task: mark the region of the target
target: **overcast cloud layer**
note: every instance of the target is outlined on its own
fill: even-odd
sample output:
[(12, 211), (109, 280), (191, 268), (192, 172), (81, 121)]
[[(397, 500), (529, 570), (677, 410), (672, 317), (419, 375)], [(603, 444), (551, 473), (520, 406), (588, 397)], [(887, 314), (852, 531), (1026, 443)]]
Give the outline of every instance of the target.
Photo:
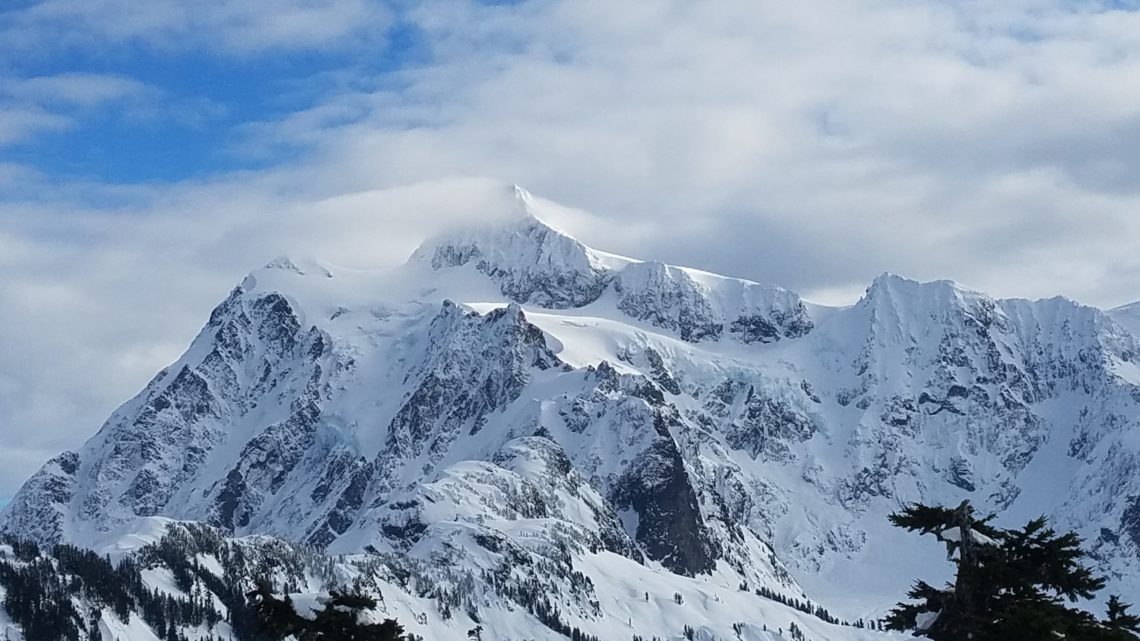
[[(83, 443), (110, 412), (183, 350), (217, 301), (249, 270), (282, 253), (313, 255), (354, 267), (400, 262), (423, 236), (479, 211), (459, 206), (465, 181), (402, 186), (456, 176), (490, 176), (590, 213), (556, 221), (595, 247), (785, 285), (821, 302), (852, 302), (876, 274), (888, 270), (919, 279), (951, 278), (1000, 296), (1066, 296), (1105, 308), (1140, 299), (1140, 15), (1127, 3), (1012, 0), (1003, 3), (869, 0), (710, 2), (525, 1), (507, 6), (452, 0), (394, 3), (274, 0), (272, 10), (247, 11), (230, 2), (149, 2), (52, 0), (0, 11), (0, 150), (85, 126), (104, 113), (151, 128), (232, 113), (235, 107), (133, 77), (129, 63), (108, 73), (69, 71), (31, 77), (20, 72), (19, 60), (101, 56), (110, 67), (129, 56), (201, 56), (215, 64), (253, 65), (282, 56), (325, 55), (337, 62), (290, 89), (292, 110), (246, 117), (229, 130), (223, 144), (234, 157), (257, 160), (248, 167), (173, 181), (107, 183), (97, 172), (82, 179), (18, 157), (0, 168), (0, 499), (50, 456)], [(391, 47), (397, 34), (414, 34), (415, 54), (382, 71), (366, 61)]]

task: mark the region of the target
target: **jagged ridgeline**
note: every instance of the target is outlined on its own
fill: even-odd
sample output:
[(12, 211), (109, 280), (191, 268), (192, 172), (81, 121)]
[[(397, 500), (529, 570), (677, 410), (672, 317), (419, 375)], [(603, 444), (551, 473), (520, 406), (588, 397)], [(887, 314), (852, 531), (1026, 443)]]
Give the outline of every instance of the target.
[[(1058, 527), (1079, 531), (1116, 592), (1133, 602), (1140, 593), (1140, 351), (1138, 307), (1105, 312), (1066, 300), (997, 300), (947, 281), (919, 283), (888, 274), (875, 280), (858, 304), (840, 309), (815, 305), (780, 287), (596, 251), (542, 220), (563, 210), (520, 190), (476, 181), (447, 187), (499, 219), (429, 240), (400, 268), (370, 273), (284, 257), (249, 275), (219, 304), (184, 355), (114, 413), (88, 443), (47, 463), (0, 513), (0, 531), (49, 549), (58, 542), (121, 555), (159, 539), (171, 522), (207, 524), (229, 540), (271, 536), (339, 558), (377, 562), (384, 600), (409, 631), (427, 638), (464, 639), (475, 626), (502, 639), (558, 638), (575, 630), (604, 639), (693, 636), (773, 640), (793, 629), (813, 640), (877, 638), (877, 631), (822, 620), (871, 621), (886, 611), (925, 562), (917, 544), (893, 534), (885, 516), (903, 503), (972, 504), (1022, 520), (1045, 512)], [(408, 564), (423, 568), (441, 594), (477, 595), (460, 606), (401, 578)]]

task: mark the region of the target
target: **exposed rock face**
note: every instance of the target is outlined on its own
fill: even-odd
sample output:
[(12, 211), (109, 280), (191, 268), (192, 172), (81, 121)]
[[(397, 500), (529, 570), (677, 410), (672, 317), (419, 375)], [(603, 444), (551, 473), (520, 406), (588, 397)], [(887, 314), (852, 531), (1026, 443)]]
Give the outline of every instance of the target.
[(1125, 508), (1122, 514), (1120, 528), (1131, 540), (1135, 545), (1140, 546), (1140, 496), (1131, 496), (1125, 502)]
[(632, 317), (672, 331), (687, 341), (716, 340), (727, 334), (745, 343), (767, 343), (806, 335), (814, 326), (802, 301), (795, 295), (780, 289), (746, 282), (714, 278), (703, 284), (688, 270), (660, 263), (646, 262), (629, 265), (621, 271), (615, 283), (618, 309)]
[(389, 427), (385, 456), (419, 456), (426, 449), (441, 454), (456, 436), (465, 431), (474, 434), (486, 423), (489, 414), (515, 401), (530, 381), (532, 370), (544, 370), (560, 366), (561, 362), (547, 347), (541, 330), (527, 322), (517, 304), (493, 311), (484, 317), (458, 308), (453, 302), (445, 301), (441, 313), (433, 320), (429, 330), (431, 345), (418, 375), (415, 390), (397, 413)]
[(683, 270), (659, 263), (641, 263), (627, 267), (617, 285), (620, 296), (618, 303), (619, 309), (634, 318), (648, 321), (657, 326), (675, 331), (684, 340), (695, 342), (705, 339), (717, 339), (724, 333), (723, 321), (713, 308), (705, 291)]
[(886, 513), (909, 500), (955, 503), (966, 497), (991, 510), (1048, 510), (1061, 527), (1078, 528), (1119, 581), (1119, 592), (1140, 594), (1140, 521), (1133, 497), (1140, 495), (1140, 341), (1110, 316), (1067, 300), (1001, 301), (947, 282), (918, 283), (892, 276), (879, 277), (856, 306), (819, 313), (787, 290), (658, 263), (640, 262), (595, 251), (527, 215), (502, 225), (429, 242), (401, 270), (353, 276), (280, 259), (247, 279), (216, 309), (185, 355), (118, 410), (81, 450), (55, 458), (31, 479), (0, 516), (0, 529), (47, 542), (101, 536), (153, 516), (208, 522), (233, 535), (270, 534), (337, 552), (415, 553), (457, 564), (466, 545), (477, 547), (504, 563), (538, 554), (565, 568), (567, 549), (604, 550), (684, 576), (725, 576), (798, 594), (795, 576), (813, 576), (873, 553)]
[(6, 516), (3, 523), (6, 531), (26, 533), (37, 533), (40, 540), (52, 541), (65, 539), (68, 517), (67, 508), (74, 498), (79, 460), (79, 455), (74, 452), (64, 452), (49, 461), (25, 483), (18, 494), (6, 508)]
[(653, 425), (659, 437), (641, 455), (636, 463), (619, 480), (613, 492), (615, 505), (620, 509), (632, 509), (638, 514), (638, 521), (635, 536), (650, 558), (659, 561), (667, 568), (679, 574), (690, 576), (713, 571), (719, 553), (718, 544), (707, 528), (682, 458), (665, 423), (670, 419), (658, 413)]
[(794, 458), (791, 446), (809, 440), (817, 430), (809, 416), (790, 402), (782, 399), (769, 397), (750, 384), (742, 399), (737, 398), (732, 383), (727, 383), (719, 389), (723, 397), (713, 399), (724, 404), (723, 395), (727, 394), (729, 399), (728, 405), (735, 405), (739, 400), (741, 411), (731, 422), (725, 441), (734, 448), (748, 452), (753, 458), (762, 457), (785, 462)]

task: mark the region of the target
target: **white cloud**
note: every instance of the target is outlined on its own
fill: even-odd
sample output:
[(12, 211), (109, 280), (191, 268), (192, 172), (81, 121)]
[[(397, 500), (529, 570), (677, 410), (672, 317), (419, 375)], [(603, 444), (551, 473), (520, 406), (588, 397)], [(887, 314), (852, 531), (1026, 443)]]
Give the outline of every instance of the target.
[[(742, 3), (534, 1), (508, 7), (449, 0), (409, 6), (406, 17), (422, 29), (433, 56), (427, 65), (370, 78), (351, 68), (329, 71), (347, 78), (305, 112), (242, 128), (243, 151), (272, 159), (282, 145), (310, 149), (311, 154), (282, 167), (195, 184), (125, 186), (59, 184), (14, 166), (0, 167), (2, 193), (37, 193), (36, 205), (9, 204), (0, 211), (0, 322), (7, 330), (0, 348), (0, 429), (8, 454), (0, 454), (0, 495), (51, 453), (80, 443), (113, 408), (184, 347), (214, 304), (248, 269), (280, 253), (314, 254), (342, 264), (391, 263), (403, 257), (421, 236), (470, 211), (459, 211), (424, 188), (370, 191), (443, 175), (490, 175), (519, 182), (538, 194), (599, 214), (563, 222), (602, 249), (671, 261), (782, 284), (832, 302), (851, 299), (882, 270), (923, 278), (953, 278), (1002, 296), (1066, 295), (1104, 307), (1139, 298), (1140, 180), (1131, 169), (1140, 159), (1140, 24), (1135, 13), (1073, 8), (1071, 3), (1025, 0), (1005, 3), (859, 0)], [(391, 16), (374, 5), (285, 2), (262, 18), (235, 4), (152, 2), (125, 16), (122, 2), (57, 0), (31, 8), (17, 19), (44, 30), (81, 20), (95, 37), (246, 55), (296, 47), (353, 47), (381, 37)], [(93, 212), (75, 204), (96, 201), (129, 203), (127, 210)], [(65, 47), (88, 37), (63, 35)]]
[(77, 127), (85, 116), (97, 108), (115, 104), (119, 105), (132, 104), (138, 108), (146, 98), (155, 96), (156, 92), (137, 81), (123, 76), (81, 73), (65, 73), (53, 75), (29, 77), (0, 77), (0, 148), (18, 143), (27, 143), (44, 133), (64, 131)]
[(28, 77), (0, 75), (0, 148), (19, 143), (26, 146), (42, 134), (80, 129), (91, 124), (93, 118), (110, 114), (116, 119), (136, 125), (176, 124), (185, 128), (199, 127), (225, 115), (226, 107), (207, 97), (179, 97), (167, 95), (163, 90), (123, 75), (86, 73), (60, 73)]
[(68, 117), (53, 113), (35, 106), (13, 105), (6, 105), (0, 102), (0, 146), (6, 145), (27, 140), (43, 132), (67, 129), (73, 125), (73, 121)]
[(82, 107), (90, 107), (144, 94), (148, 91), (145, 85), (134, 79), (115, 75), (84, 73), (65, 73), (27, 78), (9, 79), (0, 88), (0, 92), (13, 99), (40, 104), (51, 103)]
[[(1137, 297), (1120, 275), (1140, 271), (1128, 240), (1136, 232), (1137, 181), (1133, 176), (1140, 134), (1139, 43), (1120, 24), (1136, 24), (1136, 13), (1071, 11), (1059, 3), (1029, 2), (993, 7), (983, 3), (900, 2), (614, 3), (588, 1), (529, 3), (522, 10), (455, 1), (426, 4), (411, 14), (430, 35), (436, 64), (398, 76), (395, 90), (336, 94), (311, 110), (260, 128), (257, 142), (285, 140), (315, 145), (321, 161), (313, 178), (350, 190), (452, 173), (488, 173), (520, 181), (538, 192), (607, 214), (618, 224), (605, 237), (627, 252), (662, 255), (810, 291), (865, 282), (885, 268), (922, 277), (954, 277), (1005, 295), (1041, 296), (1059, 292), (1102, 306)], [(738, 241), (729, 249), (708, 250), (726, 236)], [(1023, 265), (992, 258), (999, 254), (1033, 261)]]
[(43, 0), (26, 7), (9, 10), (3, 14), (8, 28), (0, 32), (10, 50), (31, 52), (36, 55), (63, 49), (100, 49), (117, 44), (140, 43), (159, 51), (180, 51), (188, 48), (212, 53), (250, 55), (279, 50), (337, 49), (382, 38), (391, 16), (385, 4), (366, 0), (262, 0), (258, 2), (151, 0), (142, 3), (128, 0)]

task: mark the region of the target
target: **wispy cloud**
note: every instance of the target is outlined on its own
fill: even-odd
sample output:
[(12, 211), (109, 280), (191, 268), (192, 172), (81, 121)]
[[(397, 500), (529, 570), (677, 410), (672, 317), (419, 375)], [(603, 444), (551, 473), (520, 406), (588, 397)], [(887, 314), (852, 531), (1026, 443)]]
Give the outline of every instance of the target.
[[(89, 181), (121, 168), (124, 175), (139, 175), (149, 167), (177, 161), (187, 139), (215, 128), (228, 117), (227, 106), (209, 97), (171, 93), (169, 88), (150, 85), (125, 75), (69, 72), (28, 76), (0, 76), (0, 209), (5, 200), (24, 198), (41, 199), (48, 195), (56, 200), (66, 193), (75, 195), (81, 203), (92, 203), (91, 195), (107, 191)], [(146, 154), (141, 158), (133, 154), (140, 146)], [(153, 140), (151, 151), (144, 148), (144, 140)], [(42, 179), (53, 173), (42, 185), (29, 178)], [(79, 175), (85, 182), (76, 182)]]
[(0, 84), (0, 147), (17, 143), (26, 143), (45, 133), (67, 130), (75, 127), (95, 109), (111, 105), (140, 107), (147, 95), (154, 96), (154, 91), (138, 81), (120, 76), (83, 73), (65, 73), (53, 75), (29, 77), (5, 77)]
[(67, 128), (74, 123), (69, 117), (53, 113), (35, 106), (4, 105), (0, 102), (0, 146), (26, 140), (46, 131), (56, 131)]
[(132, 2), (128, 0), (48, 0), (3, 12), (3, 39), (9, 47), (18, 51), (34, 51), (38, 56), (53, 50), (104, 48), (111, 44), (134, 43), (162, 51), (180, 50), (189, 47), (206, 53), (251, 55), (274, 50), (303, 50), (315, 48), (344, 48), (383, 36), (390, 13), (384, 4), (365, 0), (264, 0), (256, 3), (209, 0), (188, 3), (177, 0), (151, 0), (147, 2)]
[(83, 107), (91, 107), (145, 94), (148, 89), (144, 84), (128, 77), (113, 75), (86, 73), (63, 73), (56, 75), (8, 79), (0, 88), (0, 93), (10, 99), (38, 104), (52, 104)]

